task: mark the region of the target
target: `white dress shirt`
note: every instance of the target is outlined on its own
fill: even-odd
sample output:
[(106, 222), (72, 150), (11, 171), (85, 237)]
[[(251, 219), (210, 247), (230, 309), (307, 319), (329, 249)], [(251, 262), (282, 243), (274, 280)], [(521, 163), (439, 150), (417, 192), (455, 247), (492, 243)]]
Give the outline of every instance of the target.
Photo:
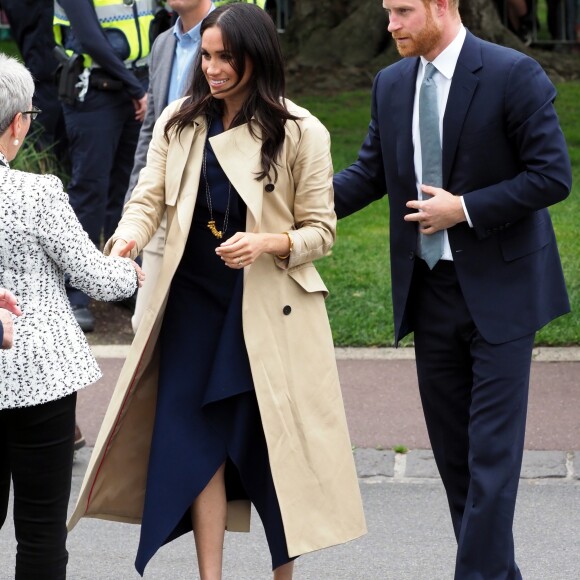
[[(438, 71), (432, 76), (437, 87), (439, 111), (439, 126), (441, 142), (443, 144), (443, 121), (452, 79), (462, 47), (466, 37), (466, 30), (462, 25), (454, 40), (432, 62)], [(424, 57), (420, 57), (421, 62), (418, 69), (414, 102), (412, 130), (414, 150), (414, 161), (418, 198), (421, 199), (422, 170), (422, 162), (419, 126), (419, 93), (428, 61)], [(444, 234), (443, 251), (442, 260), (453, 260), (447, 232), (445, 229)], [(471, 227), (471, 223), (461, 196), (462, 207)]]

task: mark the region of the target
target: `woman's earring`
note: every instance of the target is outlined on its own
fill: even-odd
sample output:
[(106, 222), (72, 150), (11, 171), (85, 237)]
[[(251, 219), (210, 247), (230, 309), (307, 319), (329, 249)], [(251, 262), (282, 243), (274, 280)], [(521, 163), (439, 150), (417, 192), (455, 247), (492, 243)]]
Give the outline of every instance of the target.
[(20, 143), (18, 139), (14, 139), (13, 144), (14, 146), (18, 146)]

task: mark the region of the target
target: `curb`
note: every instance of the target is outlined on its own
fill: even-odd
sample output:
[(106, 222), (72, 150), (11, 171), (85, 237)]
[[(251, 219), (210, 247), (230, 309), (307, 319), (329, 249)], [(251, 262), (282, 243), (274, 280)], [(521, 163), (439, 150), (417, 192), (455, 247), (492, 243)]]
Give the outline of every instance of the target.
[[(395, 483), (401, 483), (426, 480), (441, 481), (435, 462), (432, 451), (428, 449), (418, 449), (409, 451), (405, 454), (397, 453), (391, 450), (381, 450), (369, 448), (355, 448), (353, 452), (358, 476), (361, 482), (372, 483), (377, 478)], [(580, 450), (572, 451), (544, 451), (524, 450), (520, 480), (526, 481), (530, 480), (555, 483), (563, 483), (580, 485)], [(93, 448), (87, 446), (75, 452), (73, 471), (73, 477), (84, 477), (84, 473), (88, 465)]]
[[(422, 449), (412, 450), (404, 454), (396, 453), (391, 450), (380, 450), (368, 448), (357, 448), (353, 450), (358, 477), (362, 480), (379, 477), (401, 482), (419, 479), (427, 479), (440, 480), (432, 451), (428, 449)], [(524, 450), (520, 480), (543, 480), (555, 482), (569, 482), (580, 484), (580, 451), (546, 451)]]
[[(415, 360), (413, 347), (391, 348), (376, 347), (378, 348), (336, 347), (335, 352), (336, 360)], [(533, 362), (580, 362), (580, 347), (534, 347), (532, 358)], [(129, 351), (130, 345), (92, 345), (91, 349), (95, 358), (126, 358)]]

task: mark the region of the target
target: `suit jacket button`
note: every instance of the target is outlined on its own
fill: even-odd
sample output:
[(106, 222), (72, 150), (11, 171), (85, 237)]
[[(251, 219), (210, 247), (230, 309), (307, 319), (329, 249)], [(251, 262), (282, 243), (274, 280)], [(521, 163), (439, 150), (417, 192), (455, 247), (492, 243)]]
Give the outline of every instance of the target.
[(283, 307), (283, 313), (284, 315), (288, 315), (290, 314), (292, 309), (291, 306), (287, 305)]
[(265, 190), (266, 192), (270, 192), (274, 191), (275, 187), (274, 184), (270, 183), (269, 183), (265, 185)]

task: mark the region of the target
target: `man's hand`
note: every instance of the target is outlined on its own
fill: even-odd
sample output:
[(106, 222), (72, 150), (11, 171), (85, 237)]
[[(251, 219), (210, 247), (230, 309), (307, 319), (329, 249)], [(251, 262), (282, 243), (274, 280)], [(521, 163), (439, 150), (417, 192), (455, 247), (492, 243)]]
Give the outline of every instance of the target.
[(407, 207), (418, 211), (404, 216), (405, 221), (418, 222), (420, 232), (424, 234), (432, 234), (438, 231), (446, 229), (466, 220), (460, 197), (453, 194), (443, 189), (425, 185), (422, 185), (421, 188), (423, 192), (431, 196), (428, 200), (413, 200), (406, 203)]
[(134, 109), (135, 107), (135, 119), (141, 123), (144, 119), (147, 108), (147, 93), (140, 99), (133, 99)]

